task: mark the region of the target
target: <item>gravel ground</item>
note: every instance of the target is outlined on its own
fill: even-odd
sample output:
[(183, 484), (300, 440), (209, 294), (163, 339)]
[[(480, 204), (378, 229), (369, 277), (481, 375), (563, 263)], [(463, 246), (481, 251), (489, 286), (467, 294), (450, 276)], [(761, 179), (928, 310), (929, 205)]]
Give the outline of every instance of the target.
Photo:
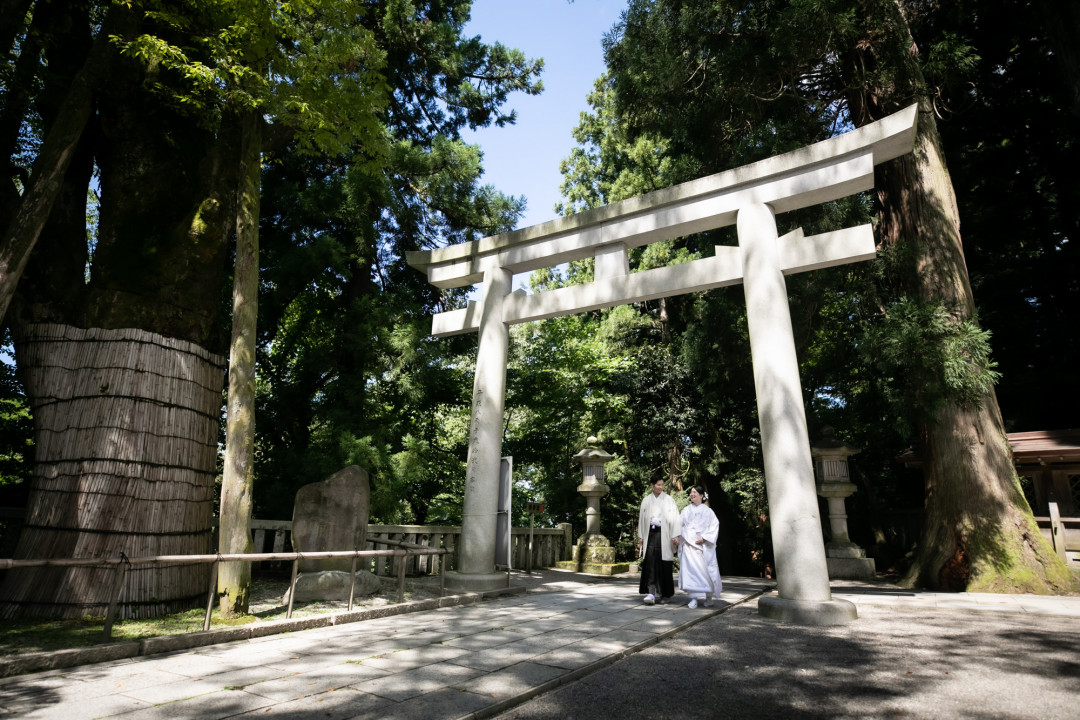
[(568, 685), (538, 697), (499, 716), (505, 720), (606, 720), (610, 718), (795, 718), (950, 718), (1038, 720), (1074, 720), (1080, 716), (1080, 629), (1072, 619), (986, 612), (924, 611), (872, 607), (860, 608), (860, 618), (846, 626), (806, 627), (779, 623), (758, 616), (755, 603), (746, 603)]

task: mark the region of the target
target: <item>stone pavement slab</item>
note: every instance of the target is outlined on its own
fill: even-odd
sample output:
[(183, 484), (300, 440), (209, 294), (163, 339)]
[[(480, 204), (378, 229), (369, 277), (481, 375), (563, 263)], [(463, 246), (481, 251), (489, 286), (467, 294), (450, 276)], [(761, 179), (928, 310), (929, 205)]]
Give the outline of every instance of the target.
[(451, 686), (458, 687), (484, 674), (482, 671), (448, 662), (442, 662), (425, 666), (409, 673), (406, 681), (398, 674), (389, 675), (350, 686), (355, 689), (399, 702)]
[(457, 689), (491, 697), (499, 701), (517, 697), (566, 674), (566, 669), (537, 662), (524, 661), (493, 673), (483, 674), (471, 681), (454, 685)]
[(298, 720), (350, 720), (357, 717), (377, 717), (381, 708), (393, 705), (394, 701), (347, 687), (335, 691), (322, 693), (284, 702), (276, 703), (234, 716), (240, 718), (264, 718)]

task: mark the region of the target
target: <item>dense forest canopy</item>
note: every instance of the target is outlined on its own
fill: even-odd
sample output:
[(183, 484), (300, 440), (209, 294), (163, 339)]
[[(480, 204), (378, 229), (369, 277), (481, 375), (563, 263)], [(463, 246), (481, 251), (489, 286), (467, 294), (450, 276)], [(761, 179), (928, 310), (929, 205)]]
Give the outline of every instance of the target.
[[(289, 519), (296, 489), (355, 462), (372, 473), (372, 523), (460, 524), (476, 337), (429, 338), (431, 312), (462, 306), (466, 292), (438, 290), (403, 262), (404, 254), (513, 229), (526, 202), (483, 183), (483, 152), (461, 140), (462, 129), (514, 123), (514, 93), (540, 93), (542, 63), (489, 38), (467, 37), (468, 0), (313, 0), (283, 4), (249, 0), (201, 0), (180, 10), (165, 2), (5, 0), (0, 7), (3, 48), (0, 126), (10, 173), (0, 197), (7, 361), (0, 382), (0, 505), (27, 506), (56, 473), (80, 476), (77, 457), (41, 458), (42, 399), (59, 393), (32, 383), (27, 350), (46, 326), (142, 330), (206, 350), (211, 372), (228, 350), (243, 116), (261, 116), (253, 511), (257, 518)], [(802, 226), (808, 234), (873, 221), (882, 249), (878, 261), (792, 277), (788, 286), (812, 441), (828, 429), (861, 452), (851, 464), (858, 493), (848, 501), (852, 537), (878, 559), (878, 569), (908, 572), (911, 583), (958, 588), (981, 572), (980, 558), (1009, 544), (958, 531), (989, 506), (1028, 513), (1005, 448), (979, 461), (1001, 487), (972, 493), (949, 439), (976, 424), (995, 432), (1075, 428), (1080, 340), (1068, 330), (1080, 314), (1078, 136), (1080, 20), (1066, 0), (895, 2), (891, 0), (787, 0), (780, 2), (632, 0), (604, 41), (608, 72), (596, 82), (564, 166), (562, 213), (595, 207), (802, 147), (919, 101), (926, 158), (938, 152), (936, 200), (904, 205), (900, 188), (930, 187), (927, 163), (879, 169), (876, 192), (781, 216), (781, 231)], [(618, 458), (608, 467), (602, 529), (623, 555), (631, 554), (636, 508), (650, 477), (664, 476), (673, 492), (701, 482), (722, 522), (721, 564), (726, 572), (759, 574), (772, 568), (744, 303), (737, 287), (515, 326), (511, 336), (503, 452), (514, 457), (516, 511), (527, 499), (545, 502), (544, 522), (585, 525), (574, 455), (593, 434)], [(635, 271), (682, 262), (736, 241), (730, 229), (658, 243), (631, 253)], [(591, 260), (532, 274), (531, 293), (589, 280)], [(203, 523), (209, 528), (218, 465), (196, 469), (208, 488)], [(964, 489), (970, 503), (935, 509), (924, 500)], [(895, 461), (909, 447), (923, 455), (925, 474)], [(215, 425), (224, 422), (217, 403), (190, 411)], [(943, 209), (930, 225), (925, 207)]]

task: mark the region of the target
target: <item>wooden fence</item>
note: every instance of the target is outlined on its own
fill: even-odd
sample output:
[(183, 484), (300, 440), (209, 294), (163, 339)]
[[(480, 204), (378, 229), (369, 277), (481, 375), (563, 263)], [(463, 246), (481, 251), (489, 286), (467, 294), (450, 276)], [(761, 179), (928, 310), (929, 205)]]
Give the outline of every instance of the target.
[[(407, 573), (413, 575), (438, 573), (442, 562), (446, 563), (449, 569), (456, 567), (456, 550), (461, 529), (453, 526), (370, 525), (368, 529), (369, 541), (365, 551), (387, 546), (374, 544), (374, 539), (388, 539), (436, 548), (441, 547), (455, 551), (445, 556), (445, 560), (439, 557), (410, 557)], [(1080, 517), (1060, 517), (1056, 503), (1051, 503), (1050, 516), (1036, 516), (1035, 520), (1047, 541), (1071, 567), (1080, 567)], [(557, 561), (569, 559), (573, 541), (569, 523), (562, 523), (555, 529), (534, 529), (532, 568), (553, 567)], [(291, 521), (275, 521), (254, 519), (251, 524), (255, 553), (276, 553), (292, 551), (291, 538)], [(0, 508), (0, 557), (12, 557), (23, 514), (22, 509)], [(512, 533), (512, 567), (519, 570), (528, 567), (528, 528), (513, 528)], [(372, 570), (381, 575), (394, 575), (394, 569), (384, 560), (374, 564)]]
[[(0, 569), (75, 567), (111, 567), (109, 573), (113, 579), (111, 597), (105, 617), (102, 642), (110, 641), (113, 624), (124, 587), (124, 579), (129, 569), (146, 565), (160, 566), (181, 563), (188, 565), (209, 564), (208, 588), (203, 632), (210, 630), (212, 611), (217, 599), (218, 567), (221, 562), (240, 561), (245, 562), (290, 561), (292, 569), (288, 593), (289, 599), (286, 618), (292, 619), (299, 560), (330, 559), (351, 559), (354, 568), (373, 558), (390, 558), (398, 560), (395, 564), (398, 581), (398, 603), (405, 602), (405, 568), (408, 557), (423, 555), (444, 555), (448, 552), (443, 549), (396, 548), (389, 550), (367, 550), (310, 552), (302, 554), (298, 552), (268, 554), (248, 554), (153, 556), (129, 558), (122, 553), (116, 558), (64, 558), (19, 560), (0, 558)], [(352, 612), (355, 593), (355, 571), (352, 571), (347, 611)], [(445, 593), (445, 576), (440, 576), (440, 597)]]
[[(462, 528), (455, 526), (381, 525), (368, 525), (366, 550), (374, 550), (391, 546), (377, 541), (384, 540), (416, 546), (447, 549), (447, 555), (419, 555), (407, 557), (406, 575), (440, 574), (444, 562), (448, 570), (455, 569), (457, 561), (456, 551)], [(515, 569), (554, 567), (556, 562), (570, 559), (573, 540), (570, 523), (562, 523), (556, 528), (536, 528), (532, 530), (532, 561), (529, 565), (530, 528), (513, 528), (511, 535), (511, 566)], [(253, 519), (251, 523), (254, 553), (285, 552), (291, 551), (291, 521), (276, 521)], [(370, 570), (380, 576), (396, 575), (395, 558), (378, 557), (373, 560)]]
[[(390, 545), (374, 542), (378, 540), (388, 540), (425, 547), (442, 548), (453, 551), (445, 555), (408, 556), (407, 575), (438, 574), (444, 562), (451, 571), (456, 567), (457, 559), (456, 550), (461, 532), (459, 526), (369, 525), (367, 533), (368, 542), (364, 550), (386, 549)], [(536, 528), (532, 530), (532, 561), (529, 565), (529, 528), (512, 528), (511, 565), (514, 569), (554, 567), (557, 561), (570, 560), (573, 541), (570, 523), (562, 523), (556, 528)], [(291, 534), (292, 522), (252, 519), (253, 553), (273, 553), (292, 552)], [(22, 509), (0, 508), (0, 546), (5, 552), (0, 553), (0, 557), (12, 557), (23, 514)], [(396, 575), (396, 568), (392, 567), (393, 559), (379, 558), (373, 561), (371, 570), (381, 576)], [(281, 565), (280, 561), (258, 565)]]
[(1040, 528), (1041, 532), (1057, 553), (1069, 566), (1080, 567), (1080, 518), (1074, 517), (1061, 517), (1056, 502), (1049, 502), (1049, 516), (1036, 516), (1035, 519)]

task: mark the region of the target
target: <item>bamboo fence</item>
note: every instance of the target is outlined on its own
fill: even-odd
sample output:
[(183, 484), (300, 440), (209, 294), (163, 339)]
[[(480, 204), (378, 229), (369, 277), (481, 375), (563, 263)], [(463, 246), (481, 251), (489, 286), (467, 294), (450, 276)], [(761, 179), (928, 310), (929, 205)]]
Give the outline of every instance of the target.
[[(34, 418), (36, 459), (28, 508), (14, 558), (81, 558), (200, 555), (210, 552), (217, 438), (225, 360), (194, 344), (135, 329), (83, 329), (57, 324), (36, 324), (21, 329), (19, 362)], [(37, 567), (10, 570), (0, 588), (0, 617), (103, 615), (109, 606), (112, 569), (96, 567)], [(187, 608), (206, 592), (207, 568), (194, 563), (161, 567), (139, 566), (126, 573), (119, 618), (151, 617)]]

